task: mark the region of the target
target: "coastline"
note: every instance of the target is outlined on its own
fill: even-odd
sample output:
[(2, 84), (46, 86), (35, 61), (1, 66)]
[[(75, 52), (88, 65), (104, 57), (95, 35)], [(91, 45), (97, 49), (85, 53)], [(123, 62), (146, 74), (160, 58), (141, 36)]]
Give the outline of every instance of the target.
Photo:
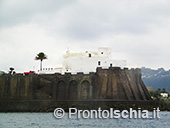
[(82, 110), (95, 110), (99, 108), (99, 107), (102, 109), (108, 109), (112, 108), (116, 110), (128, 110), (131, 108), (135, 110), (139, 110), (137, 109), (140, 108), (143, 110), (153, 111), (153, 108), (158, 108), (159, 106), (160, 111), (170, 111), (170, 105), (166, 105), (165, 103), (156, 101), (115, 101), (107, 100), (83, 101), (65, 101), (47, 100), (20, 100), (22, 101), (12, 100), (6, 101), (0, 100), (0, 112), (52, 112), (57, 108), (62, 108), (67, 112), (69, 108), (76, 108)]

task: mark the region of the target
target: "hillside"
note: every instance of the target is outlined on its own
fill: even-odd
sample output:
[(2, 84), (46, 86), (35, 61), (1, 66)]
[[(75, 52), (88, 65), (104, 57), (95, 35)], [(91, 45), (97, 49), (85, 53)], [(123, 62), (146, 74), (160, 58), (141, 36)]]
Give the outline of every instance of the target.
[(170, 70), (166, 71), (162, 68), (157, 68), (159, 69), (155, 70), (148, 68), (143, 67), (141, 68), (142, 74), (142, 78), (144, 82), (147, 87), (150, 86), (152, 86), (156, 91), (158, 88), (162, 88), (160, 89), (166, 88), (169, 92), (170, 90)]

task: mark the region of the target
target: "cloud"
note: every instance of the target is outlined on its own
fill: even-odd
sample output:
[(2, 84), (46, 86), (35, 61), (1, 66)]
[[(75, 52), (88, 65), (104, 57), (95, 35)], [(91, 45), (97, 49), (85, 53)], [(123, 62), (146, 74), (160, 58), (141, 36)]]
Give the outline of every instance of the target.
[(128, 2), (130, 1), (113, 1), (105, 2), (97, 1), (93, 2), (87, 1), (85, 2), (81, 2), (77, 4), (70, 6), (70, 8), (65, 8), (64, 13), (63, 11), (64, 15), (65, 16), (63, 20), (67, 21), (65, 24), (63, 29), (68, 36), (82, 40), (97, 38), (104, 35), (105, 34), (120, 34), (124, 33), (129, 34), (143, 34), (151, 32), (150, 27), (154, 26), (161, 25), (169, 18), (168, 12), (170, 11), (169, 6), (169, 2), (164, 3), (160, 1), (158, 1), (154, 3), (134, 1)]
[(98, 47), (112, 47), (112, 55), (113, 59), (123, 59), (128, 60), (128, 66), (135, 67), (145, 66), (154, 68), (162, 66), (168, 69), (170, 64), (169, 58), (170, 50), (169, 52), (170, 43), (169, 45), (170, 36), (169, 38), (170, 26), (170, 2), (167, 0), (145, 0), (141, 1), (131, 0), (130, 1), (124, 0), (119, 1), (115, 0), (109, 0), (105, 1), (101, 0), (76, 0), (72, 1), (68, 0), (52, 0), (48, 1), (44, 0), (31, 0), (27, 1), (21, 0), (0, 0), (0, 22), (1, 20), (0, 29), (0, 68), (6, 70), (11, 66), (14, 66), (19, 71), (31, 70), (34, 66), (37, 70), (39, 66), (39, 62), (34, 60), (35, 55), (39, 52), (43, 51), (47, 54), (49, 59), (44, 62), (44, 66), (62, 66), (62, 55), (65, 54), (65, 50), (69, 47), (72, 52), (82, 52), (87, 50), (96, 51)]
[(75, 2), (75, 0), (69, 1), (71, 0), (48, 0), (50, 1), (44, 0), (28, 0), (30, 1), (24, 0), (1, 0), (0, 7), (0, 16), (1, 24), (0, 28), (1, 27), (7, 26), (12, 25), (10, 26), (14, 25), (27, 22), (30, 22), (33, 16), (40, 14), (48, 14), (53, 13), (57, 11), (58, 11), (64, 7), (65, 7), (70, 4)]

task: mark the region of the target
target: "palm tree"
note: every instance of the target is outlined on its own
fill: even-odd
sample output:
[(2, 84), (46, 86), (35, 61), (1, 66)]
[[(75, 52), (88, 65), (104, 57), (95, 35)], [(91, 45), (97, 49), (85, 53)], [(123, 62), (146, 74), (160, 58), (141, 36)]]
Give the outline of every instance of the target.
[(42, 52), (40, 52), (40, 54), (39, 52), (35, 58), (35, 60), (40, 60), (40, 71), (42, 71), (42, 61), (45, 59), (47, 59), (47, 56)]

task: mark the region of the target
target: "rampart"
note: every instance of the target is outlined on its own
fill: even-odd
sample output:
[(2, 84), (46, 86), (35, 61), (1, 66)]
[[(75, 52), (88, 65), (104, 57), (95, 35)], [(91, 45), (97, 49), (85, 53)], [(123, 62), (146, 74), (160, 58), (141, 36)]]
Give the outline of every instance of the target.
[(0, 111), (38, 111), (40, 110), (45, 111), (55, 106), (60, 106), (64, 104), (66, 106), (73, 106), (76, 104), (80, 104), (85, 103), (92, 104), (102, 102), (102, 104), (108, 102), (112, 103), (121, 101), (130, 102), (134, 102), (138, 101), (143, 102), (147, 102), (151, 101), (150, 96), (141, 78), (141, 69), (121, 69), (118, 67), (110, 67), (107, 69), (97, 68), (96, 73), (92, 73), (88, 74), (78, 73), (74, 75), (69, 73), (64, 74), (66, 75), (56, 74), (48, 74), (33, 76), (6, 76), (0, 77)]

